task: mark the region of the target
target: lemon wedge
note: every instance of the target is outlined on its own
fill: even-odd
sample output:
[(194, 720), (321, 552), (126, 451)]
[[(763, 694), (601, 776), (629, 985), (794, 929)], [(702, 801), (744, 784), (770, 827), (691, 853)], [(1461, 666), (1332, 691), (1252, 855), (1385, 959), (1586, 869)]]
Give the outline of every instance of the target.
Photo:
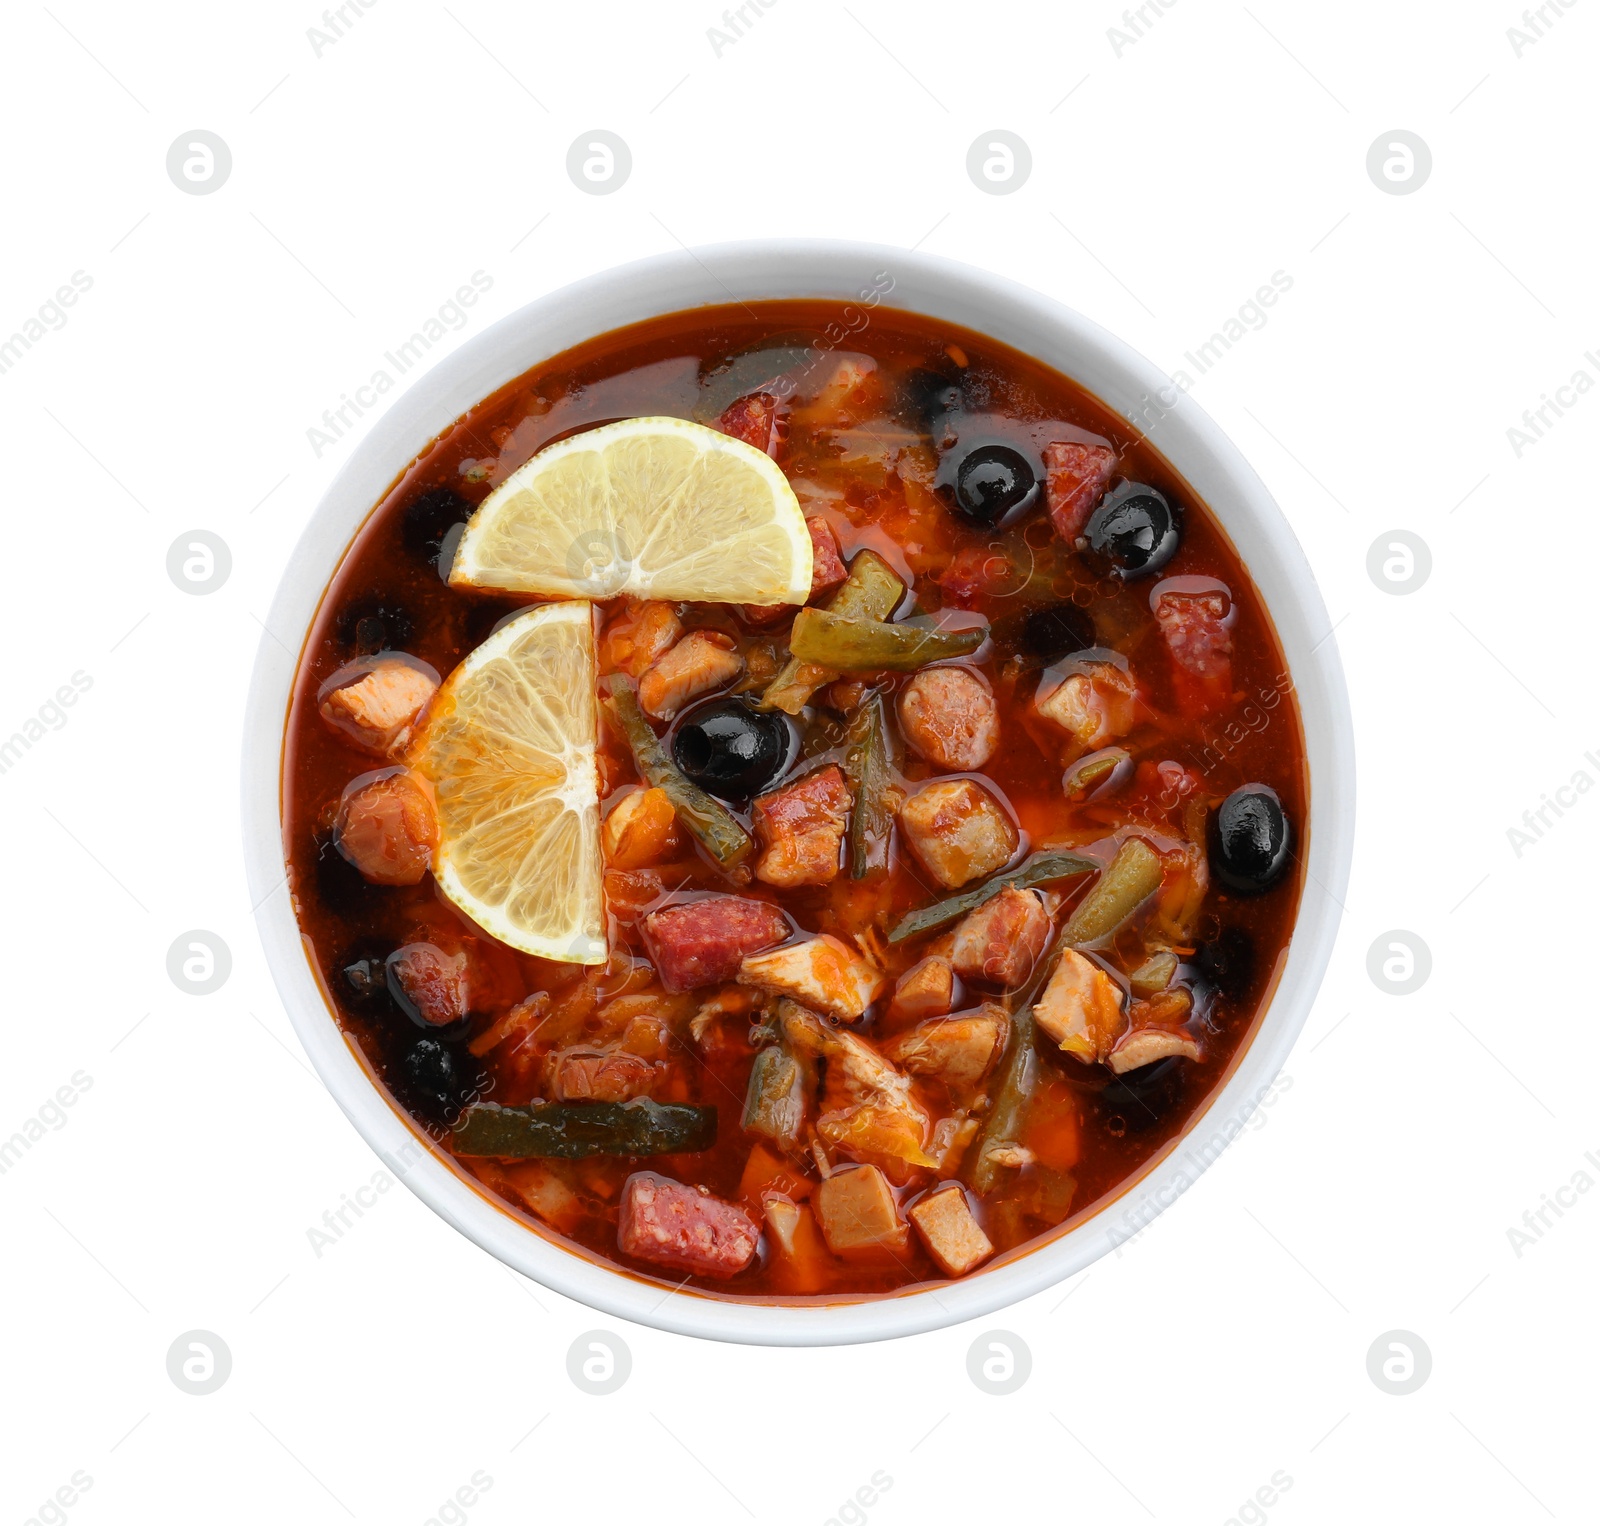
[(551, 960), (594, 965), (607, 959), (596, 759), (596, 665), (592, 610), (586, 601), (539, 605), (508, 621), (458, 665), (437, 694), (406, 761), (433, 784), (441, 833), (432, 868), (437, 883), (446, 896), (491, 936), (519, 950)]
[(489, 495), (474, 513), (457, 547), (449, 579), (453, 585), (509, 590), (553, 598), (608, 599), (624, 593), (654, 599), (764, 604), (805, 603), (811, 587), (812, 545), (798, 501), (782, 471), (765, 453), (706, 426), (672, 417), (641, 417), (610, 424), (570, 437), (539, 452)]

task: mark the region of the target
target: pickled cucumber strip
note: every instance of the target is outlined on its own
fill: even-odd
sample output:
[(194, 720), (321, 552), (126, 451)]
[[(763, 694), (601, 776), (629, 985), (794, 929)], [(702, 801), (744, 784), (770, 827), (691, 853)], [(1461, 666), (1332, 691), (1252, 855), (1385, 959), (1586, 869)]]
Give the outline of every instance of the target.
[(641, 1099), (623, 1103), (571, 1103), (537, 1102), (518, 1108), (483, 1102), (467, 1108), (449, 1141), (455, 1154), (513, 1159), (546, 1158), (576, 1159), (591, 1156), (641, 1156), (709, 1150), (716, 1138), (717, 1114), (716, 1108), (662, 1103)]

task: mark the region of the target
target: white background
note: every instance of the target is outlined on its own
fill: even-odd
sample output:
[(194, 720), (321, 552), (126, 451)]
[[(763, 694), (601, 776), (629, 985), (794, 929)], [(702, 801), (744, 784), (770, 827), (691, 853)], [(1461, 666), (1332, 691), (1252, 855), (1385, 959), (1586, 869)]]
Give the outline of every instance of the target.
[[(1027, 1519), (1182, 1523), (1593, 1520), (1596, 1192), (1580, 1195), (1518, 1256), (1506, 1232), (1580, 1171), (1600, 1181), (1593, 973), (1595, 794), (1584, 795), (1519, 857), (1506, 833), (1600, 749), (1593, 697), (1593, 444), (1600, 399), (1588, 393), (1518, 458), (1506, 431), (1600, 350), (1594, 271), (1594, 7), (1548, 8), (1545, 38), (1515, 50), (1516, 0), (1421, 4), (1174, 1), (1135, 41), (1113, 44), (1119, 6), (778, 0), (718, 55), (713, 4), (379, 0), (317, 56), (312, 5), (54, 3), (6, 8), (0, 340), (81, 269), (93, 286), (0, 380), (6, 555), (2, 738), (81, 672), (93, 685), (0, 779), (8, 853), (0, 1138), (24, 1127), (79, 1070), (93, 1081), (1, 1178), (0, 1522), (507, 1522), (549, 1519), (825, 1523), (877, 1472), (893, 1484), (844, 1520)], [(793, 1353), (702, 1344), (612, 1322), (515, 1277), (397, 1189), (319, 1257), (307, 1232), (379, 1167), (306, 1066), (264, 969), (240, 866), (237, 740), (248, 673), (283, 561), (354, 436), (315, 456), (306, 430), (478, 269), (494, 284), (450, 345), (575, 276), (680, 244), (779, 234), (861, 236), (993, 267), (1081, 308), (1172, 371), (1279, 269), (1293, 289), (1194, 389), (1273, 489), (1317, 569), (1350, 678), (1362, 777), (1356, 868), (1332, 970), (1272, 1110), (1147, 1234), (1071, 1282), (986, 1322), (884, 1346)], [(212, 996), (183, 995), (166, 975), (167, 947), (190, 928), (214, 931), (233, 951), (232, 977)], [(603, 127), (632, 146), (633, 176), (612, 196), (581, 195), (564, 171), (568, 144)], [(969, 144), (1000, 127), (1031, 145), (1033, 175), (1014, 195), (982, 195), (964, 170)], [(227, 141), (234, 169), (215, 195), (181, 195), (164, 170), (169, 144), (198, 127)], [(614, 1396), (583, 1394), (566, 1376), (568, 1346), (603, 1326), (632, 1348), (632, 1377)], [(1368, 145), (1398, 127), (1427, 141), (1434, 169), (1414, 195), (1383, 195), (1366, 173)], [(1434, 971), (1415, 995), (1384, 995), (1367, 975), (1368, 946), (1392, 928), (1426, 941)], [(195, 528), (221, 536), (233, 555), (228, 583), (198, 598), (168, 578), (168, 545)], [(1367, 575), (1368, 547), (1397, 527), (1426, 541), (1434, 570), (1420, 590), (1395, 597)], [(165, 1369), (173, 1339), (197, 1328), (222, 1337), (234, 1367), (209, 1397), (182, 1392)], [(968, 1380), (967, 1348), (998, 1326), (1032, 1350), (1032, 1378), (1007, 1398)], [(1368, 1378), (1368, 1347), (1399, 1328), (1432, 1350), (1427, 1384), (1397, 1397)], [(93, 1480), (72, 1505), (38, 1511), (80, 1469)], [(470, 1507), (438, 1511), (478, 1471), (493, 1480)], [(1293, 1484), (1242, 1513), (1276, 1472)]]

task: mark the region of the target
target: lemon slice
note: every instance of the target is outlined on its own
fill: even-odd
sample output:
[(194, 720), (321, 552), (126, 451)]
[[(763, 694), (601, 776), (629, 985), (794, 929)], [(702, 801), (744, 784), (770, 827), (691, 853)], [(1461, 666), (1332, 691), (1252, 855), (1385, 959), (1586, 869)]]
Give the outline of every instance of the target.
[(479, 505), (459, 542), (448, 581), (456, 585), (512, 590), (546, 597), (607, 599), (626, 593), (648, 598), (760, 604), (803, 603), (810, 594), (813, 549), (798, 501), (784, 474), (765, 453), (708, 427), (672, 417), (642, 417), (600, 427), (548, 446), (517, 470)]
[(510, 620), (463, 661), (440, 689), (406, 761), (434, 785), (441, 831), (432, 871), (449, 899), (494, 938), (530, 954), (571, 963), (598, 964), (607, 958), (596, 762), (596, 667), (591, 605), (582, 602), (541, 605)]

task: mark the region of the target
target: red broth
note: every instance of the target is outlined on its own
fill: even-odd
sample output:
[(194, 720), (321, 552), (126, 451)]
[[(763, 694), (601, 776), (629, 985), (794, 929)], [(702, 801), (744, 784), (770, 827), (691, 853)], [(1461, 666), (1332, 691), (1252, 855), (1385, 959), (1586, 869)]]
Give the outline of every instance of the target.
[[(426, 448), (377, 505), (335, 570), (301, 660), (288, 723), (284, 776), (287, 862), (295, 910), (337, 1021), (396, 1103), (446, 1152), (464, 1106), (539, 1101), (563, 1053), (632, 1054), (642, 1013), (648, 1053), (631, 1057), (656, 1101), (716, 1108), (715, 1144), (694, 1154), (521, 1161), (461, 1155), (458, 1166), (530, 1225), (640, 1276), (681, 1285), (682, 1269), (618, 1250), (619, 1209), (628, 1178), (647, 1170), (739, 1206), (763, 1235), (749, 1264), (729, 1277), (690, 1271), (689, 1285), (724, 1296), (804, 1300), (885, 1294), (945, 1277), (920, 1231), (863, 1253), (834, 1254), (818, 1230), (823, 1177), (877, 1161), (901, 1221), (935, 1187), (954, 1180), (998, 1260), (1094, 1213), (1167, 1148), (1228, 1074), (1268, 1003), (1293, 929), (1307, 808), (1307, 773), (1297, 703), (1270, 619), (1238, 555), (1204, 504), (1132, 427), (1067, 378), (981, 335), (900, 311), (788, 301), (696, 310), (610, 333), (537, 366), (465, 414)], [(739, 985), (666, 993), (649, 963), (642, 918), (689, 893), (729, 893), (777, 904), (800, 935), (830, 933), (863, 952), (892, 984), (926, 957), (950, 957), (949, 929), (893, 945), (887, 935), (904, 914), (944, 897), (897, 829), (887, 872), (788, 889), (725, 874), (691, 844), (658, 863), (606, 875), (612, 964), (591, 970), (521, 955), (476, 930), (425, 878), (413, 887), (370, 884), (339, 852), (332, 826), (342, 790), (376, 763), (319, 715), (318, 690), (342, 666), (382, 651), (403, 651), (446, 675), (525, 599), (449, 587), (443, 579), (460, 524), (493, 488), (550, 442), (615, 419), (670, 414), (714, 425), (730, 405), (761, 391), (778, 402), (772, 451), (809, 515), (825, 519), (847, 563), (863, 548), (879, 551), (910, 585), (920, 613), (959, 609), (990, 621), (993, 640), (968, 667), (992, 693), (1001, 744), (979, 769), (945, 769), (905, 748), (895, 708), (907, 675), (872, 675), (863, 690), (882, 693), (897, 747), (896, 788), (964, 771), (999, 797), (1023, 835), (1015, 855), (1061, 845), (1107, 859), (1130, 830), (1178, 854), (1235, 789), (1269, 785), (1296, 837), (1287, 870), (1265, 894), (1235, 894), (1192, 852), (1189, 908), (1168, 914), (1171, 872), (1155, 902), (1093, 957), (1143, 1015), (1127, 977), (1169, 947), (1176, 967), (1156, 1015), (1195, 1052), (1117, 1074), (1040, 1036), (1020, 1147), (987, 1194), (971, 1190), (972, 1156), (1005, 1072), (999, 1053), (980, 1080), (958, 1084), (939, 1072), (910, 1074), (908, 1096), (926, 1121), (929, 1166), (915, 1167), (838, 1139), (812, 1150), (822, 1107), (810, 1075), (804, 1139), (783, 1149), (740, 1126), (751, 1068), (774, 1029), (770, 1000)], [(1054, 442), (1108, 445), (1117, 453), (1111, 484), (1146, 484), (1179, 510), (1177, 552), (1154, 576), (1120, 578), (1106, 557), (1066, 545), (1047, 514), (1042, 451)], [(1083, 749), (1037, 712), (1042, 673), (1059, 677), (1063, 628), (1116, 655), (1139, 686), (1138, 719), (1115, 743), (1128, 760), (1070, 796), (1063, 781)], [(1220, 690), (1198, 696), (1152, 612), (1151, 589), (1171, 579), (1210, 579), (1228, 590), (1231, 654)], [(470, 1015), (444, 1031), (421, 1028), (392, 995), (384, 960), (420, 940), (451, 951), (470, 967)], [(977, 442), (1009, 444), (1040, 476), (1038, 504), (992, 528), (957, 513), (952, 471)], [(740, 686), (753, 697), (784, 657), (790, 618), (756, 624), (736, 605), (679, 606), (681, 626), (726, 632), (745, 663)], [(798, 719), (799, 753), (785, 782), (838, 759), (861, 684), (821, 690)], [(888, 989), (849, 1030), (880, 1054), (900, 1055), (917, 1019), (895, 1014)], [(602, 812), (639, 784), (631, 758), (614, 729), (602, 728)], [(1017, 989), (957, 978), (957, 1011), (1003, 1012)], [(1059, 930), (1093, 877), (1052, 886), (1044, 910)], [(802, 1227), (787, 1248), (776, 1243), (767, 1204), (793, 1203)], [(538, 1034), (507, 1016), (540, 992)], [(602, 633), (630, 616), (620, 600), (596, 608)], [(727, 994), (728, 1015), (705, 1018), (704, 1003)], [(483, 1050), (497, 1023), (514, 1038)]]

